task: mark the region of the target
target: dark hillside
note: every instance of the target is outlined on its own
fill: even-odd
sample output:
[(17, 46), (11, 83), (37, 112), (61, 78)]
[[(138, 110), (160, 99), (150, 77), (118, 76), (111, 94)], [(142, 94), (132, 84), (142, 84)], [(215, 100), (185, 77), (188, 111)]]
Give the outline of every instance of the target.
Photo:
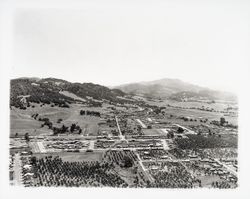
[(90, 101), (88, 98), (91, 98), (95, 100), (107, 100), (116, 103), (124, 103), (127, 101), (117, 98), (119, 96), (123, 96), (126, 94), (118, 89), (113, 89), (113, 90), (101, 85), (90, 83), (71, 83), (64, 80), (52, 78), (39, 79), (35, 78), (20, 78), (18, 79), (14, 79), (10, 81), (11, 86), (10, 99), (10, 105), (22, 108), (29, 106), (29, 102), (40, 103), (44, 103), (48, 104), (53, 103), (59, 106), (66, 106), (71, 103), (76, 101), (78, 101), (70, 97), (64, 95), (59, 92), (62, 91), (67, 91), (72, 93), (82, 98), (84, 98)]

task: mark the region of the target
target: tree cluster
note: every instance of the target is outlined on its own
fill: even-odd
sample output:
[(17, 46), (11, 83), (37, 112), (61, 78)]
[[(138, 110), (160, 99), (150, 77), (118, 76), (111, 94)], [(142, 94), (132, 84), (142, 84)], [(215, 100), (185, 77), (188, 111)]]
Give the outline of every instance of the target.
[(92, 111), (86, 110), (87, 111), (83, 110), (80, 110), (80, 115), (84, 115), (93, 116), (100, 117), (101, 116), (100, 112), (96, 111)]

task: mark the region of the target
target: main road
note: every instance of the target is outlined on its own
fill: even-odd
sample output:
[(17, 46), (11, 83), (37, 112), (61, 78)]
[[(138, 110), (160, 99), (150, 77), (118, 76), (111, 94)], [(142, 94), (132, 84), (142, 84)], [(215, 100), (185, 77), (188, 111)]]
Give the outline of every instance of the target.
[(141, 159), (139, 154), (136, 152), (136, 153), (138, 160), (139, 163), (145, 175), (146, 175), (150, 182), (154, 182), (154, 180), (152, 176), (151, 176), (149, 172), (144, 166), (142, 162), (142, 159)]
[(120, 136), (119, 136), (121, 140), (126, 140), (124, 141), (128, 142), (125, 138), (125, 136), (123, 136), (120, 128), (117, 116), (115, 116), (115, 118), (117, 125)]
[(215, 161), (219, 164), (226, 168), (228, 171), (229, 169), (229, 173), (230, 172), (236, 176), (237, 176), (237, 172), (228, 166), (217, 159), (214, 159), (214, 161)]

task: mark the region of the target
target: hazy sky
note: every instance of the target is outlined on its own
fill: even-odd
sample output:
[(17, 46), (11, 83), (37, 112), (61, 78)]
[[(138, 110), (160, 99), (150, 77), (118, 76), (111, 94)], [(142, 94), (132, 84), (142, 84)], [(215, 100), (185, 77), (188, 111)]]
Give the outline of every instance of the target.
[(14, 40), (12, 77), (28, 76), (41, 77), (56, 77), (75, 82), (92, 82), (110, 86), (133, 82), (153, 80), (163, 78), (176, 78), (203, 86), (231, 91), (236, 91), (239, 84), (233, 79), (240, 74), (240, 69), (249, 66), (249, 43), (250, 28), (249, 19), (249, 1), (182, 1), (132, 1), (116, 3), (109, 1), (105, 5), (99, 1), (85, 1), (81, 4), (42, 6), (19, 7), (15, 11), (13, 21), (14, 29), (13, 34)]

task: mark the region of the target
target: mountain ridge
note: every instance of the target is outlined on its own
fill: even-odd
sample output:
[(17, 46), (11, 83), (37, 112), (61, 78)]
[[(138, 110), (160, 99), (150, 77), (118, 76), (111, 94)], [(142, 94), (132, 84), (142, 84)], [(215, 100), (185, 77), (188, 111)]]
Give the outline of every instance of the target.
[[(45, 103), (49, 104), (52, 103), (56, 104), (60, 106), (66, 106), (73, 102), (80, 101), (68, 96), (62, 94), (61, 91), (67, 91), (72, 93), (81, 98), (86, 98), (86, 101), (90, 102), (90, 100), (92, 104), (97, 104), (96, 100), (105, 100), (116, 103), (121, 103), (126, 100), (122, 100), (116, 97), (120, 96), (124, 96), (125, 93), (117, 89), (110, 89), (107, 87), (98, 84), (88, 83), (72, 83), (65, 80), (54, 78), (30, 78), (21, 78), (11, 79), (10, 84), (10, 105), (13, 106), (24, 108), (25, 106), (23, 102), (27, 105), (31, 102), (38, 103)], [(91, 101), (89, 98), (95, 99)]]
[(162, 98), (166, 99), (166, 98), (178, 101), (183, 101), (191, 99), (195, 100), (199, 99), (210, 100), (229, 100), (236, 101), (236, 96), (234, 93), (223, 91), (214, 90), (209, 88), (200, 86), (193, 84), (177, 79), (166, 78), (162, 78), (162, 79), (150, 81), (146, 81), (120, 85), (114, 88), (120, 89), (124, 92), (136, 95), (141, 95), (146, 97), (157, 98)]
[[(41, 103), (53, 103), (60, 106), (66, 107), (73, 102), (84, 102), (84, 100), (95, 105), (100, 106), (100, 101), (106, 100), (112, 103), (125, 103), (127, 100), (120, 98), (126, 95), (137, 95), (149, 98), (171, 99), (177, 101), (193, 101), (202, 100), (206, 101), (223, 100), (230, 100), (234, 101), (236, 98), (232, 93), (218, 91), (199, 86), (176, 79), (172, 79), (166, 78), (147, 82), (133, 83), (112, 87), (108, 87), (92, 83), (84, 83), (74, 82), (74, 83), (61, 79), (49, 77), (50, 78), (24, 77), (11, 79), (10, 84), (11, 84), (10, 105), (25, 108), (24, 101), (28, 106), (30, 102)], [(61, 91), (66, 91), (74, 95), (66, 95)]]

